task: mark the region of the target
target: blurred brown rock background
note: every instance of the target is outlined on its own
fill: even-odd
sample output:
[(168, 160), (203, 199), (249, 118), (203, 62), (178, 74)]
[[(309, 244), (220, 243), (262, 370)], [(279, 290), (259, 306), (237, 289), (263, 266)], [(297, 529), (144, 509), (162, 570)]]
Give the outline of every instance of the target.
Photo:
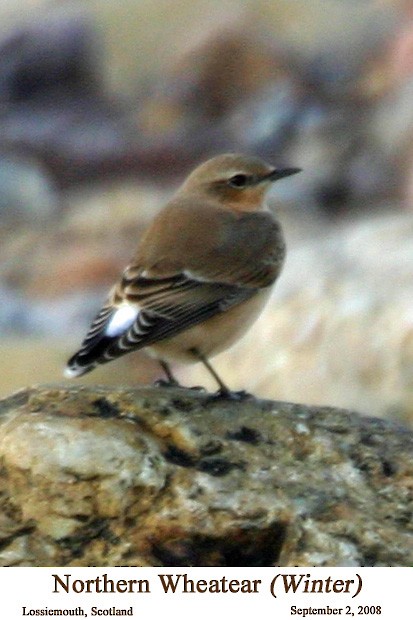
[[(413, 424), (413, 74), (413, 2), (409, 0), (342, 0), (211, 0), (97, 0), (86, 3), (18, 0), (0, 3), (0, 60), (0, 395), (34, 383), (60, 381), (62, 366), (76, 347), (114, 279), (124, 267), (143, 229), (191, 167), (207, 157), (225, 151), (242, 151), (260, 155), (277, 164), (299, 166), (305, 171), (292, 182), (275, 187), (270, 198), (284, 226), (289, 250), (286, 267), (264, 315), (240, 345), (216, 359), (217, 367), (230, 384), (270, 398), (358, 409), (362, 413), (394, 417)], [(139, 352), (93, 372), (83, 382), (134, 385), (152, 381), (160, 374), (154, 363)], [(179, 367), (176, 372), (184, 382), (210, 385), (201, 369)]]

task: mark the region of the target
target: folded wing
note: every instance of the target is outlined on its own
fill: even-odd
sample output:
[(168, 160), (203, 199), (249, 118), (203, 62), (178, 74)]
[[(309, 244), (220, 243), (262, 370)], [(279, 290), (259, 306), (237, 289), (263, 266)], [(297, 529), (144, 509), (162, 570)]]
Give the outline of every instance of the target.
[(121, 286), (112, 294), (111, 298), (94, 319), (79, 351), (69, 360), (65, 376), (78, 376), (90, 371), (99, 364), (105, 363), (128, 352), (146, 347), (160, 340), (171, 337), (244, 301), (255, 294), (257, 289), (217, 283), (202, 282), (181, 274), (166, 278), (147, 278), (140, 276), (128, 280), (127, 271)]

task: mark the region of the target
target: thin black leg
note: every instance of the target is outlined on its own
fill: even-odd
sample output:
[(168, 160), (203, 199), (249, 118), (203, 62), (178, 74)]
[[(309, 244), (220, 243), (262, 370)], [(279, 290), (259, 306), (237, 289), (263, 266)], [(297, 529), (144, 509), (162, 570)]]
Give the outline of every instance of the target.
[(160, 380), (156, 382), (156, 385), (164, 387), (170, 386), (173, 387), (179, 387), (180, 385), (176, 378), (174, 376), (172, 372), (168, 363), (163, 360), (159, 360), (159, 364), (160, 364), (167, 378), (167, 380)]
[(228, 387), (222, 380), (204, 355), (200, 353), (198, 349), (195, 348), (191, 350), (195, 357), (201, 361), (206, 368), (213, 377), (219, 386), (219, 391), (211, 398), (224, 398), (232, 400), (243, 400), (251, 397), (247, 392), (243, 391), (237, 392), (231, 391)]
[(232, 393), (216, 372), (211, 365), (205, 356), (198, 351), (195, 347), (192, 351), (193, 353), (203, 364), (218, 384), (219, 388), (219, 393), (223, 396), (228, 396)]

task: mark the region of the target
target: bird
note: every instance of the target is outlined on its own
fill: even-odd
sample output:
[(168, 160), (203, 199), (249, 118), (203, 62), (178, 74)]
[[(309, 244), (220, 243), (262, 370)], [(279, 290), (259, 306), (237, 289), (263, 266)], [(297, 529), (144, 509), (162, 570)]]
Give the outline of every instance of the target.
[(286, 246), (281, 225), (266, 205), (265, 196), (272, 183), (299, 172), (301, 168), (278, 168), (254, 156), (227, 152), (216, 156), (197, 166), (189, 175), (142, 235), (136, 252), (94, 319), (79, 349), (69, 360), (64, 375), (69, 378), (80, 376), (131, 351), (142, 349), (158, 361), (167, 378), (157, 383), (166, 386), (180, 386), (171, 369), (172, 362), (190, 363), (202, 362), (218, 385), (217, 395), (228, 398), (235, 395), (216, 372), (209, 359), (234, 344), (249, 328), (259, 316), (281, 271), (286, 253)]

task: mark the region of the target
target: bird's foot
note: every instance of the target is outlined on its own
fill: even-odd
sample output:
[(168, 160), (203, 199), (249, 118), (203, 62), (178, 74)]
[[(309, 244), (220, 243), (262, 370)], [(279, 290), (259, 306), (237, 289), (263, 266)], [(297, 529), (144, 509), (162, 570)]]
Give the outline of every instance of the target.
[(201, 386), (196, 386), (186, 387), (182, 385), (177, 381), (173, 380), (173, 381), (162, 379), (158, 379), (152, 384), (156, 387), (169, 388), (178, 388), (187, 389), (195, 392), (202, 393), (207, 391), (205, 387)]
[(210, 400), (227, 400), (234, 401), (238, 402), (250, 399), (252, 398), (252, 395), (244, 390), (238, 391), (233, 391), (225, 389), (220, 388), (218, 391), (211, 395)]
[(180, 385), (178, 381), (174, 381), (162, 379), (159, 379), (155, 381), (153, 385), (156, 387), (167, 388), (181, 388), (184, 387)]

